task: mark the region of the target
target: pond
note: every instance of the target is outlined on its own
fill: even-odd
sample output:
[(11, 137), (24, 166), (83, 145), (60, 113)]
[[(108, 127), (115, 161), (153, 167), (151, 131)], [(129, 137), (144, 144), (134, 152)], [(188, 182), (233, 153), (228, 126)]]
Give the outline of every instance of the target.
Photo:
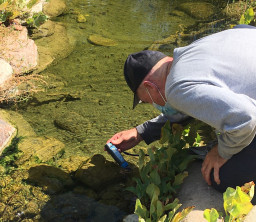
[[(64, 23), (69, 34), (73, 36), (76, 41), (74, 49), (70, 55), (56, 64), (53, 64), (41, 73), (42, 76), (49, 76), (49, 85), (56, 86), (47, 88), (44, 92), (37, 93), (27, 104), (18, 106), (16, 111), (22, 115), (39, 137), (53, 137), (65, 144), (61, 158), (68, 158), (73, 156), (90, 157), (96, 154), (101, 154), (112, 161), (111, 157), (104, 152), (104, 145), (111, 136), (120, 131), (134, 127), (158, 115), (158, 111), (149, 105), (139, 106), (132, 110), (132, 104), (133, 96), (124, 79), (123, 72), (123, 66), (126, 58), (131, 53), (149, 48), (155, 41), (164, 39), (196, 24), (197, 20), (181, 10), (177, 10), (177, 6), (186, 1), (177, 0), (110, 0), (66, 0), (70, 11), (54, 20)], [(42, 213), (43, 219), (54, 221), (78, 221), (86, 218), (81, 211), (96, 209), (95, 202), (91, 202), (84, 197), (80, 197), (76, 194), (65, 193), (49, 200)], [(116, 46), (101, 46), (95, 45), (88, 41), (88, 37), (96, 34), (117, 42)], [(184, 45), (194, 40), (193, 36), (184, 41), (164, 47), (160, 50), (168, 55), (172, 56), (172, 50), (180, 44)], [(97, 218), (90, 215), (86, 221), (101, 221), (107, 214), (100, 214), (104, 208), (109, 211), (114, 210), (100, 205)], [(85, 205), (77, 215), (77, 220), (67, 220), (74, 208), (78, 209)], [(76, 22), (77, 14), (83, 14), (87, 20), (84, 24)], [(130, 152), (138, 153), (138, 149), (147, 147), (143, 142)], [(137, 163), (137, 158), (126, 157), (130, 162)], [(121, 212), (115, 217), (120, 219)], [(104, 221), (113, 221), (111, 218)]]
[[(78, 152), (79, 155), (88, 154), (103, 153), (103, 147), (108, 138), (120, 130), (132, 128), (148, 119), (155, 117), (158, 113), (150, 106), (139, 107), (132, 111), (132, 102), (133, 96), (126, 84), (123, 75), (123, 64), (128, 54), (148, 48), (156, 40), (163, 39), (175, 33), (180, 29), (180, 25), (186, 27), (195, 23), (194, 19), (188, 16), (181, 17), (170, 14), (180, 1), (168, 1), (164, 0), (158, 1), (137, 0), (125, 1), (77, 1), (68, 1), (71, 12), (78, 11), (86, 16), (87, 22), (83, 24), (77, 23), (75, 14), (69, 13), (56, 20), (65, 23), (69, 32), (76, 38), (76, 45), (74, 51), (66, 58), (44, 71), (41, 75), (53, 75), (63, 83), (63, 87), (51, 89), (37, 95), (38, 100), (46, 95), (53, 95), (50, 101), (35, 105), (31, 104), (22, 109), (18, 110), (32, 126), (38, 135), (52, 136), (64, 142), (66, 146), (66, 155), (71, 155)], [(112, 47), (96, 46), (90, 43), (87, 39), (91, 34), (97, 34), (111, 39), (117, 42), (117, 45)], [(79, 95), (77, 99), (72, 99), (68, 101), (54, 101), (54, 95), (63, 93)], [(60, 119), (68, 122), (73, 120), (77, 126), (74, 130), (61, 129), (58, 123)], [(173, 50), (169, 49), (163, 52), (170, 56)]]

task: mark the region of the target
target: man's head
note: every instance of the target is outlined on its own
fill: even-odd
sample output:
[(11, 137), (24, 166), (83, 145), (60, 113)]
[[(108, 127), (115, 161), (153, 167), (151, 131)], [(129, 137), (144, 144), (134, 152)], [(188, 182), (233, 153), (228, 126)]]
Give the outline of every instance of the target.
[(130, 54), (127, 59), (124, 66), (124, 73), (125, 79), (128, 85), (134, 94), (133, 109), (138, 104), (141, 98), (138, 94), (143, 94), (141, 88), (147, 89), (147, 87), (151, 88), (151, 86), (153, 90), (159, 90), (156, 84), (159, 80), (161, 84), (162, 77), (166, 78), (167, 73), (165, 72), (170, 70), (165, 67), (172, 61), (172, 58), (167, 56), (161, 52), (155, 51), (146, 50), (136, 53)]

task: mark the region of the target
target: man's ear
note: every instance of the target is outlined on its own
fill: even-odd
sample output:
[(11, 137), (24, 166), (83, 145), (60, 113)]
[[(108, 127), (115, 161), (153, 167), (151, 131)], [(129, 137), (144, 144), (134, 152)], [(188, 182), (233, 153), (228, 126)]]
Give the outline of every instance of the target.
[(146, 80), (144, 81), (143, 82), (143, 86), (146, 88), (151, 89), (149, 88), (154, 88), (154, 84), (147, 80)]

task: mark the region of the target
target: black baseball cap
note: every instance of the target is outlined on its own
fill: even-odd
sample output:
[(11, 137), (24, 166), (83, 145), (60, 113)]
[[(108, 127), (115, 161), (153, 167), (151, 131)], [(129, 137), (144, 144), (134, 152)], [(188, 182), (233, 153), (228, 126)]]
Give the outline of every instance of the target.
[(136, 91), (143, 80), (154, 66), (162, 59), (168, 56), (158, 51), (145, 50), (136, 53), (130, 54), (127, 59), (124, 66), (124, 73), (125, 79), (128, 85), (133, 92), (134, 93), (133, 108), (134, 109), (136, 105), (140, 102), (140, 100), (136, 93)]

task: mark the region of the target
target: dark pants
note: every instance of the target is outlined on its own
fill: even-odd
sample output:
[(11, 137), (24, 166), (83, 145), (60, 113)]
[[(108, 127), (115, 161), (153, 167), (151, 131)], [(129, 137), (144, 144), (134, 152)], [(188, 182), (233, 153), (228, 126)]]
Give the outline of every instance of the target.
[[(236, 186), (241, 186), (248, 182), (253, 181), (256, 183), (256, 136), (251, 143), (251, 144), (238, 153), (232, 156), (232, 158), (227, 161), (220, 169), (219, 173), (221, 184), (217, 185), (214, 180), (213, 172), (212, 170), (211, 176), (212, 186), (217, 190), (221, 192), (225, 192), (228, 187), (231, 187), (236, 188)], [(256, 194), (254, 199), (256, 200)]]

